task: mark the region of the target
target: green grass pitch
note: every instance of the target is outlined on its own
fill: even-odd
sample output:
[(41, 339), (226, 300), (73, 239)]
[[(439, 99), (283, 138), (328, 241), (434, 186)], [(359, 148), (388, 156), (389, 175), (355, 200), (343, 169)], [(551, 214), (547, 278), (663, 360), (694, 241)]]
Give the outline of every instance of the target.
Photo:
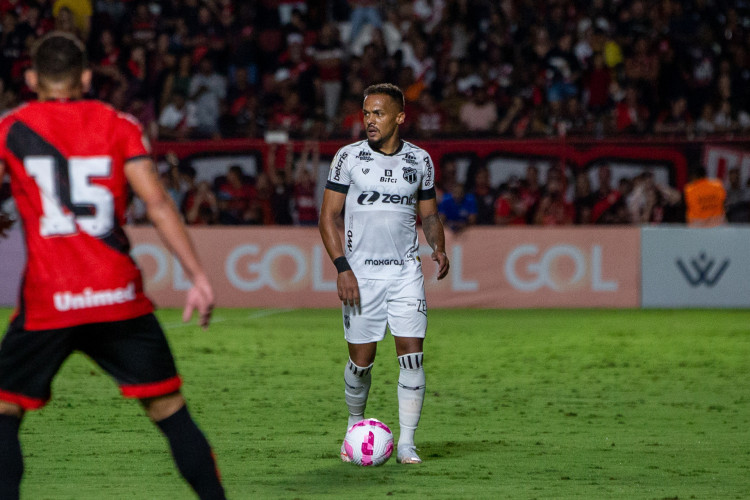
[[(424, 464), (404, 467), (393, 460), (378, 468), (361, 468), (339, 462), (338, 453), (346, 422), (342, 377), (346, 356), (338, 310), (219, 310), (209, 331), (179, 323), (179, 310), (158, 311), (175, 353), (191, 411), (212, 442), (230, 499), (293, 499), (340, 498), (537, 499), (737, 499), (750, 497), (750, 310), (431, 310), (426, 346), (427, 396), (417, 440)], [(76, 354), (65, 364), (53, 387), (53, 399), (45, 409), (28, 414), (21, 431), (26, 463), (22, 499), (190, 499), (190, 491), (175, 471), (164, 439), (135, 402), (122, 399), (113, 382), (85, 357)], [(380, 344), (367, 415), (387, 422), (398, 436), (396, 389), (398, 370), (391, 338)], [(10, 310), (0, 310), (0, 321), (6, 323)]]

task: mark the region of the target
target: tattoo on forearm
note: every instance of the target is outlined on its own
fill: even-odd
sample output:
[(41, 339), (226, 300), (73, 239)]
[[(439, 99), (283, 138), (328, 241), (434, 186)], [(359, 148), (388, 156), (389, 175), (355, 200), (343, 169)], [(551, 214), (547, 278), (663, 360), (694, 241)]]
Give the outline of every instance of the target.
[(426, 239), (431, 248), (444, 250), (445, 245), (445, 241), (443, 227), (438, 215), (439, 214), (433, 214), (426, 217), (422, 220), (422, 228)]

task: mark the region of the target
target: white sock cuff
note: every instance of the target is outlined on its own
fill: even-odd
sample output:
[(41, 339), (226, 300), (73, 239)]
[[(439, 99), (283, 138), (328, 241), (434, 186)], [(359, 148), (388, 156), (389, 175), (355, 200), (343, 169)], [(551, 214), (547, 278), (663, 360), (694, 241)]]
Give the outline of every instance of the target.
[(403, 369), (420, 369), (423, 365), (423, 352), (418, 352), (416, 353), (410, 353), (402, 356), (398, 356), (399, 366)]
[(347, 370), (357, 377), (363, 377), (369, 375), (372, 369), (374, 363), (372, 363), (366, 367), (362, 367), (357, 365), (349, 358), (347, 365)]

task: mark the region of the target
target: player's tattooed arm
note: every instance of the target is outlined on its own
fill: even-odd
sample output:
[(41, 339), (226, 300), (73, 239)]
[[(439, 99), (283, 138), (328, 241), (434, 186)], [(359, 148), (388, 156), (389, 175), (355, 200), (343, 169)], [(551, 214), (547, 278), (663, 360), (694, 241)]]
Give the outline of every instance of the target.
[(436, 210), (422, 216), (422, 229), (428, 243), (433, 250), (431, 257), (438, 265), (438, 269), (437, 280), (443, 279), (448, 273), (450, 265), (449, 260), (445, 251), (445, 238), (443, 226), (438, 213)]

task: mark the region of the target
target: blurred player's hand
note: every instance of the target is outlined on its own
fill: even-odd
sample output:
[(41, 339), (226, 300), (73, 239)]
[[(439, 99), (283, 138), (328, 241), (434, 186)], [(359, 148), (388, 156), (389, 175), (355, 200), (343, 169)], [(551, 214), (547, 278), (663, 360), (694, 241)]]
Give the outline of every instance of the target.
[(8, 214), (0, 212), (0, 237), (7, 237), (6, 231), (14, 225), (15, 220), (11, 218)]
[(214, 295), (213, 290), (206, 276), (202, 275), (194, 278), (192, 288), (187, 292), (186, 303), (183, 313), (183, 322), (187, 322), (191, 320), (194, 311), (197, 310), (199, 315), (198, 320), (199, 324), (205, 331), (208, 327), (214, 306)]
[(357, 278), (351, 270), (345, 271), (338, 274), (337, 283), (337, 288), (339, 297), (343, 304), (348, 306), (359, 307), (360, 303), (360, 297)]
[(450, 267), (449, 260), (445, 252), (438, 252), (436, 251), (432, 253), (431, 257), (433, 261), (437, 262), (438, 266), (438, 270), (437, 279), (440, 280), (444, 278), (448, 273)]

